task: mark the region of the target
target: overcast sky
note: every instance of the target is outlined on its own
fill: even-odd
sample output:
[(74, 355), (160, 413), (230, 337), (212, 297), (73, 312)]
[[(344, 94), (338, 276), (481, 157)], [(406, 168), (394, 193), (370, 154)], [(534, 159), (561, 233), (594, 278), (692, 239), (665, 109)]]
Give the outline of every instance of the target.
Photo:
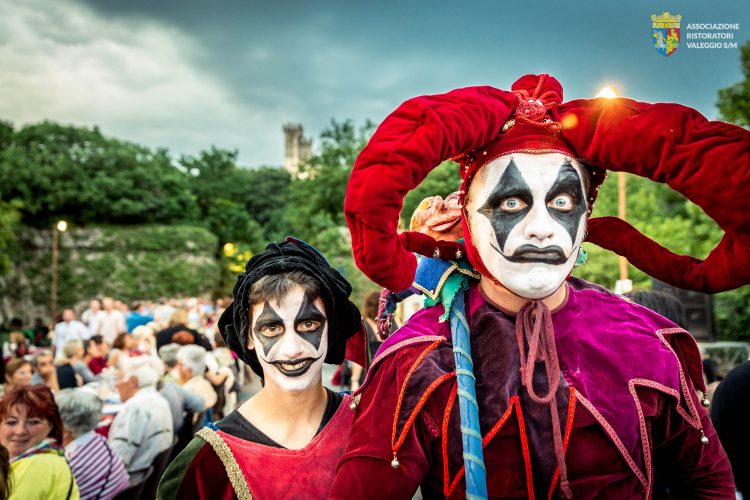
[[(585, 0), (518, 2), (495, 0), (467, 2), (390, 0), (357, 1), (141, 0), (0, 0), (0, 118), (20, 124), (46, 119), (89, 126), (98, 125), (107, 134), (151, 146), (166, 146), (174, 155), (191, 154), (214, 145), (239, 151), (241, 163), (249, 166), (283, 164), (283, 123), (300, 121), (313, 141), (332, 118), (380, 121), (402, 101), (416, 95), (441, 92), (468, 85), (493, 85), (505, 89), (522, 74), (548, 72), (562, 81), (567, 99), (593, 96), (603, 84), (615, 83), (623, 95), (645, 101), (671, 101), (687, 104), (716, 119), (716, 91), (741, 79), (738, 49), (704, 50), (687, 48), (684, 34), (687, 23), (723, 22), (741, 24), (734, 40), (740, 44), (750, 37), (750, 9), (746, 0), (619, 1)], [(676, 53), (666, 59), (653, 48), (650, 15), (666, 10), (682, 16), (683, 39)]]

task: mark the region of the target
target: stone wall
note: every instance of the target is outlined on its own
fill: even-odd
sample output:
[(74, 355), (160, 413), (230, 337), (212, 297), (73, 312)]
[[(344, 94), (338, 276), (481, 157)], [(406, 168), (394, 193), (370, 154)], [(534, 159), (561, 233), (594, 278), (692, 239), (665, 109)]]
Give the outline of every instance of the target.
[[(77, 306), (77, 313), (93, 297), (111, 296), (125, 301), (166, 297), (196, 296), (210, 293), (216, 288), (220, 274), (220, 263), (216, 257), (218, 239), (205, 228), (190, 226), (168, 226), (150, 225), (143, 226), (78, 228), (62, 233), (60, 239), (58, 286), (58, 311), (65, 307)], [(19, 317), (29, 326), (36, 317), (49, 322), (52, 231), (24, 228), (9, 254), (13, 263), (7, 275), (0, 277), (0, 324), (6, 324), (10, 318)]]

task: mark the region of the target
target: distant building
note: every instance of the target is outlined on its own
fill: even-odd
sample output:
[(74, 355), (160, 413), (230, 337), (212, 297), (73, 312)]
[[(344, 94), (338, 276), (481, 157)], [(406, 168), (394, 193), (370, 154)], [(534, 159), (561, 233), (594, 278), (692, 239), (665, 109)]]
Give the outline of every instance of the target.
[(293, 177), (297, 176), (300, 165), (309, 159), (312, 155), (312, 139), (304, 137), (303, 128), (301, 124), (287, 124), (283, 126), (285, 138), (285, 154), (284, 167)]

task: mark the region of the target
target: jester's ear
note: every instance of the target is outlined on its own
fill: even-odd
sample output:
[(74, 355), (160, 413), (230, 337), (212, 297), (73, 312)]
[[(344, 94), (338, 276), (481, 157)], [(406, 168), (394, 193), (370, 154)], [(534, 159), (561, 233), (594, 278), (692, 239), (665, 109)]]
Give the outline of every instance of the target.
[(747, 210), (741, 210), (750, 196), (750, 131), (721, 121), (708, 120), (695, 110), (676, 104), (651, 104), (623, 98), (605, 99), (576, 99), (553, 110), (562, 121), (572, 116), (577, 126), (562, 129), (562, 134), (585, 162), (605, 166), (610, 170), (626, 172), (667, 184), (704, 210), (725, 231), (721, 241), (704, 260), (671, 252), (622, 220), (611, 217), (590, 219), (587, 240), (626, 257), (629, 262), (651, 276), (679, 288), (712, 293), (728, 290), (750, 283), (750, 235), (747, 230), (750, 217)]

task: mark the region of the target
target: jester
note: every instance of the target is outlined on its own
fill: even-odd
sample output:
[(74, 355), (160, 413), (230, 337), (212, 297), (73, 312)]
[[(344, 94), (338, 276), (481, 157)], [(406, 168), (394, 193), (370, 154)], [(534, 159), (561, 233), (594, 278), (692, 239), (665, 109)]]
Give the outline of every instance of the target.
[[(355, 163), (347, 189), (345, 211), (357, 266), (373, 280), (391, 291), (420, 290), (427, 305), (381, 345), (362, 387), (354, 394), (355, 419), (330, 498), (411, 498), (419, 488), (424, 498), (734, 498), (733, 472), (708, 417), (700, 356), (692, 335), (668, 320), (601, 287), (570, 275), (586, 240), (624, 256), (647, 274), (681, 288), (717, 293), (750, 283), (750, 232), (747, 213), (740, 208), (750, 196), (750, 131), (724, 123), (708, 121), (695, 110), (675, 104), (649, 104), (624, 98), (563, 101), (562, 85), (550, 75), (525, 75), (507, 91), (489, 87), (471, 87), (408, 100), (385, 119)], [(599, 188), (609, 170), (628, 172), (666, 183), (706, 211), (724, 230), (723, 239), (704, 260), (672, 253), (618, 218), (590, 218)], [(433, 167), (450, 157), (459, 163), (462, 182), (458, 190), (462, 239), (395, 230), (405, 194), (419, 184)], [(414, 253), (423, 255), (418, 268)]]

